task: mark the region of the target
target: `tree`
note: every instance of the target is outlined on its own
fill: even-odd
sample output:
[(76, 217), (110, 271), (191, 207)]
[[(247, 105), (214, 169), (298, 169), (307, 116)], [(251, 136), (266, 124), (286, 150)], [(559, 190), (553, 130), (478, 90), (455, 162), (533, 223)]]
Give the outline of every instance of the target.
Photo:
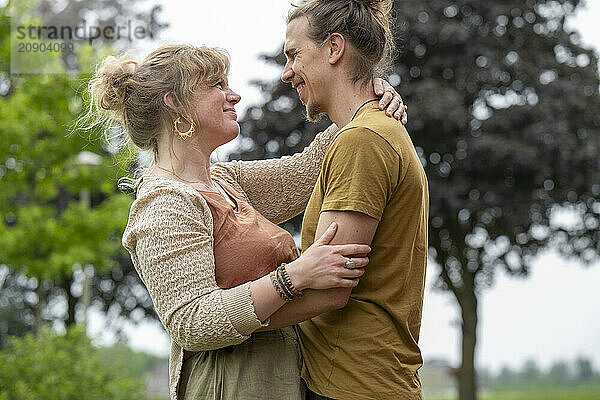
[(520, 376), (523, 382), (527, 383), (528, 382), (534, 382), (540, 379), (541, 373), (538, 363), (532, 359), (528, 359), (524, 364)]
[(102, 351), (92, 345), (83, 328), (75, 327), (68, 329), (66, 335), (59, 335), (46, 326), (35, 338), (31, 333), (21, 338), (12, 338), (8, 346), (0, 351), (0, 400), (56, 400), (98, 400), (102, 399), (125, 400), (144, 397), (144, 383), (139, 374), (139, 368), (133, 372), (124, 361), (106, 360)]
[(578, 382), (585, 382), (589, 381), (594, 378), (595, 374), (591, 360), (587, 358), (583, 357), (579, 357), (575, 362), (576, 378)]
[[(25, 329), (36, 330), (47, 321), (70, 325), (76, 322), (78, 309), (82, 313), (92, 302), (113, 318), (124, 314), (137, 322), (147, 316), (155, 317), (151, 301), (120, 242), (132, 198), (117, 191), (116, 183), (118, 178), (127, 174), (135, 160), (124, 155), (115, 156), (114, 150), (96, 130), (87, 134), (72, 131), (73, 124), (87, 104), (80, 94), (90, 76), (88, 69), (69, 73), (16, 75), (9, 75), (10, 24), (7, 5), (0, 8), (0, 142), (0, 181), (2, 188), (0, 195), (0, 269), (8, 270), (8, 276), (0, 282), (0, 311), (11, 317), (0, 325), (0, 346), (10, 334), (23, 334)], [(81, 47), (78, 57), (82, 65), (91, 66), (94, 54), (101, 55), (103, 48)], [(101, 6), (100, 2), (78, 2), (78, 7), (88, 6), (88, 12)], [(92, 289), (88, 300), (84, 294), (86, 287)], [(8, 289), (14, 296), (4, 296)]]
[(30, 331), (33, 324), (34, 318), (33, 305), (36, 303), (32, 293), (35, 287), (29, 279), (22, 275), (12, 275), (5, 265), (0, 268), (0, 349), (7, 344), (9, 335), (14, 335), (21, 336)]
[[(582, 48), (578, 33), (565, 30), (565, 18), (580, 5), (580, 0), (457, 0), (395, 1), (394, 22), (399, 54), (388, 80), (398, 88), (409, 108), (408, 128), (427, 173), (430, 186), (430, 258), (438, 267), (437, 286), (452, 293), (461, 311), (462, 357), (458, 378), (460, 400), (475, 399), (477, 395), (475, 360), (478, 319), (478, 295), (493, 283), (498, 270), (517, 276), (526, 276), (533, 259), (541, 250), (551, 247), (565, 255), (589, 263), (596, 259), (600, 250), (599, 216), (600, 212), (600, 167), (597, 155), (600, 149), (600, 100), (598, 93), (597, 57), (590, 49)], [(291, 87), (280, 82), (258, 82), (267, 95), (264, 104), (250, 108), (241, 121), (243, 137), (239, 152), (230, 156), (246, 159), (284, 155), (301, 150), (317, 127), (309, 126), (302, 116), (303, 108)], [(282, 65), (285, 59), (280, 52), (264, 59)], [(567, 212), (569, 221), (556, 217)]]
[(550, 380), (553, 385), (558, 385), (565, 384), (571, 381), (572, 375), (571, 375), (569, 367), (566, 362), (562, 361), (557, 361), (552, 364), (548, 373)]
[[(162, 6), (154, 5), (149, 8), (141, 6), (142, 0), (98, 0), (70, 1), (65, 4), (52, 0), (38, 0), (36, 8), (44, 26), (72, 26), (74, 21), (86, 20), (89, 25), (93, 24), (99, 27), (107, 27), (126, 26), (129, 22), (133, 26), (142, 26), (147, 28), (147, 34), (150, 39), (157, 37), (162, 30), (169, 25), (160, 21), (159, 16), (162, 10)], [(63, 60), (68, 71), (78, 71), (82, 69), (78, 57), (68, 57), (66, 52)], [(109, 41), (119, 47), (127, 47), (132, 45), (132, 38), (124, 38)], [(103, 35), (93, 40), (97, 43), (104, 43), (109, 42)], [(86, 37), (90, 39), (90, 33), (86, 31)]]

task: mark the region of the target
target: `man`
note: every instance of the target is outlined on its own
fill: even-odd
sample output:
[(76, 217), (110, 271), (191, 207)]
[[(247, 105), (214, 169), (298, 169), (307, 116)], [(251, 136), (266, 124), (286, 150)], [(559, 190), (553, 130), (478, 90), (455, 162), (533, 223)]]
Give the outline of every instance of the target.
[(308, 387), (307, 399), (423, 399), (418, 373), (422, 360), (418, 345), (427, 255), (428, 186), (425, 174), (410, 138), (401, 123), (384, 115), (376, 107), (370, 82), (391, 47), (391, 37), (387, 15), (391, 7), (391, 1), (312, 0), (292, 10), (288, 18), (285, 48), (287, 60), (281, 79), (296, 88), (310, 120), (317, 120), (325, 112), (341, 129), (326, 153), (321, 172), (304, 215), (301, 247), (306, 250), (335, 220), (339, 228), (331, 244), (362, 243), (371, 245), (370, 262), (357, 288), (332, 290), (332, 296), (343, 299), (344, 308), (322, 314), (299, 324), (299, 333), (304, 361), (302, 376)]

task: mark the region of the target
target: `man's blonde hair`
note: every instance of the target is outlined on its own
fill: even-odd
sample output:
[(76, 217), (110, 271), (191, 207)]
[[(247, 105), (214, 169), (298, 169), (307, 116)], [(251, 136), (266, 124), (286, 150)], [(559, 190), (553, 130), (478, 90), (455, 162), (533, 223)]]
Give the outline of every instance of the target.
[(309, 38), (318, 43), (322, 43), (333, 33), (339, 33), (354, 46), (358, 54), (352, 54), (354, 69), (352, 77), (353, 82), (369, 82), (372, 78), (383, 75), (389, 71), (394, 44), (390, 26), (390, 13), (393, 5), (392, 0), (311, 0), (296, 6), (290, 11), (287, 19), (288, 23), (299, 17), (306, 17), (309, 23), (308, 32)]

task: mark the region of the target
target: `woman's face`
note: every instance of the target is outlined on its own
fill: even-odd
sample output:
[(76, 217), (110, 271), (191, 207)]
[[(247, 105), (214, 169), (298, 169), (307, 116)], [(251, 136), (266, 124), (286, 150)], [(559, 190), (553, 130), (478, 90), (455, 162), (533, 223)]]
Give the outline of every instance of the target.
[(223, 77), (217, 84), (210, 86), (201, 85), (193, 96), (192, 105), (197, 126), (197, 132), (203, 142), (210, 145), (213, 149), (232, 140), (238, 136), (240, 130), (235, 109), (235, 105), (240, 101), (241, 97), (229, 87), (227, 77)]

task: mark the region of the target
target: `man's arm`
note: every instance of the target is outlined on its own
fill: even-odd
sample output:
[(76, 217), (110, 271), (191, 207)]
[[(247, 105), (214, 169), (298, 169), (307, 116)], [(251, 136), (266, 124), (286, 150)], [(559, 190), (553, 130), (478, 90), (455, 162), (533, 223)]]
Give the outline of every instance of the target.
[[(379, 222), (378, 220), (363, 213), (351, 211), (323, 211), (320, 215), (315, 235), (316, 238), (320, 237), (330, 224), (335, 221), (338, 226), (337, 233), (329, 244), (343, 244), (354, 243), (371, 245), (374, 236)], [(352, 288), (342, 288), (330, 294), (335, 297), (334, 303), (337, 305), (342, 304), (342, 307), (347, 304)]]
[[(272, 330), (291, 325), (309, 319), (322, 313), (345, 307), (349, 299), (352, 288), (337, 288), (325, 290), (307, 290), (302, 298), (288, 303), (271, 316), (269, 326), (258, 330)], [(330, 224), (335, 221), (338, 225), (337, 233), (329, 244), (343, 244), (354, 243), (371, 245), (379, 220), (358, 212), (348, 211), (326, 211), (321, 213), (317, 227), (315, 238), (320, 237)], [(354, 256), (365, 256), (358, 254)]]

